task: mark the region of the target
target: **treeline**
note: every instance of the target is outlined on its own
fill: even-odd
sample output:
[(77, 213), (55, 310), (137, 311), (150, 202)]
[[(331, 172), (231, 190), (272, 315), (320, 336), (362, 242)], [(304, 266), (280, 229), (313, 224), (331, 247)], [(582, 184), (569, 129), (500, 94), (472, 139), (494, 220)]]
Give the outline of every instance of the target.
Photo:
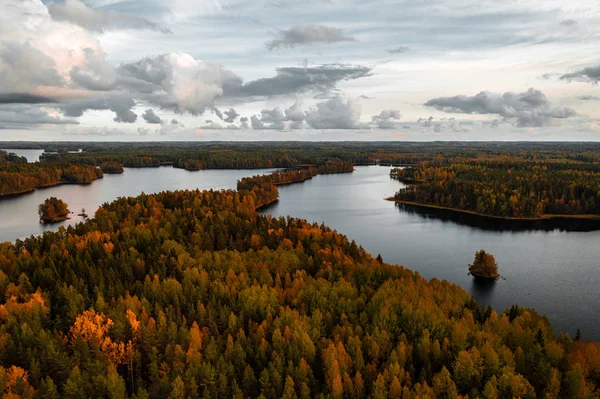
[(408, 270), (376, 260), (354, 242), (324, 226), (290, 218), (258, 215), (255, 208), (277, 191), (270, 176), (240, 180), (238, 191), (179, 191), (119, 199), (100, 208), (91, 221), (0, 247), (0, 388), (5, 397), (134, 398), (262, 397), (269, 398), (413, 398), (432, 397), (535, 398), (597, 398), (600, 381), (600, 345), (554, 334), (547, 319), (532, 310), (514, 307), (501, 314), (479, 307), (464, 290), (445, 281), (427, 280)]
[(456, 159), (450, 164), (422, 164), (418, 166), (392, 170), (392, 176), (410, 184), (407, 188), (399, 190), (394, 197), (398, 200), (415, 202), (475, 212), (486, 215), (503, 217), (528, 218), (539, 218), (546, 214), (569, 215), (600, 214), (600, 163), (589, 163), (569, 161), (537, 161), (521, 159), (496, 158), (483, 160), (475, 159)]
[(108, 162), (103, 162), (100, 166), (100, 167), (104, 173), (106, 173), (119, 174), (124, 172), (123, 165), (117, 162), (107, 161)]
[(56, 163), (4, 163), (0, 164), (0, 196), (7, 195), (11, 195), (24, 192), (31, 191), (39, 187), (45, 187), (65, 183), (87, 184), (96, 179), (103, 177), (102, 169), (91, 166)]
[(180, 163), (179, 167), (185, 167), (184, 162), (190, 160), (201, 160), (205, 169), (226, 168), (264, 168), (268, 167), (287, 168), (302, 164), (321, 165), (331, 158), (359, 165), (364, 165), (377, 163), (397, 165), (414, 164), (421, 162), (441, 162), (450, 163), (456, 157), (473, 158), (507, 156), (513, 158), (542, 161), (563, 160), (591, 163), (600, 161), (600, 143), (521, 142), (517, 143), (503, 142), (406, 142), (333, 142), (329, 143), (291, 142), (251, 142), (229, 143), (181, 142), (162, 143), (158, 142), (122, 143), (96, 143), (92, 142), (70, 143), (2, 143), (3, 148), (46, 148), (50, 146), (66, 149), (83, 149), (83, 153), (61, 154), (46, 154), (48, 160), (62, 159), (67, 161), (76, 160), (81, 163), (89, 162), (95, 166), (106, 160), (113, 160), (124, 163), (125, 159), (146, 156), (156, 159), (157, 163)]
[(12, 163), (26, 163), (28, 162), (26, 157), (19, 156), (14, 153), (10, 153), (2, 150), (0, 150), (0, 164), (9, 162)]

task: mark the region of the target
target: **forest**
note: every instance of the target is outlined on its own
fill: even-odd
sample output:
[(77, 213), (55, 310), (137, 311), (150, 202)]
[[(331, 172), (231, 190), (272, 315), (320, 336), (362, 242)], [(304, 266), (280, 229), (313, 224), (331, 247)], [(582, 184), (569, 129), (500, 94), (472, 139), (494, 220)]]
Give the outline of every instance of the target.
[(5, 397), (46, 398), (199, 398), (204, 397), (331, 398), (514, 398), (591, 398), (600, 396), (600, 344), (554, 332), (547, 319), (533, 310), (515, 306), (501, 313), (480, 307), (461, 287), (435, 279), (428, 281), (413, 272), (366, 253), (359, 245), (325, 226), (297, 219), (259, 215), (256, 209), (278, 198), (272, 175), (241, 179), (236, 191), (179, 191), (119, 199), (103, 205), (92, 219), (77, 225), (0, 246), (0, 389)]
[(42, 163), (2, 162), (0, 159), (0, 197), (28, 192), (40, 187), (47, 187), (65, 183), (76, 184), (88, 184), (97, 179), (103, 177), (102, 170), (93, 166), (62, 163)]
[(600, 215), (600, 163), (593, 161), (596, 154), (581, 155), (577, 160), (574, 153), (561, 158), (543, 159), (504, 155), (471, 158), (457, 157), (451, 159), (423, 161), (414, 166), (392, 169), (391, 176), (408, 184), (408, 187), (399, 190), (394, 197), (397, 201), (437, 206), (492, 216), (514, 218), (539, 218), (557, 215)]

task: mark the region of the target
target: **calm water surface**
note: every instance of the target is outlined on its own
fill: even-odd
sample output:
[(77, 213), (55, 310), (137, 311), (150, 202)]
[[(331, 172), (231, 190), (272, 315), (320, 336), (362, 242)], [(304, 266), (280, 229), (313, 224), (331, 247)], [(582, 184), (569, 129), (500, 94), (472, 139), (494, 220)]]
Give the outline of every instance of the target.
[(41, 155), (44, 151), (45, 150), (31, 149), (3, 149), (3, 151), (5, 151), (9, 153), (14, 153), (19, 156), (23, 156), (27, 158), (28, 162), (31, 163), (39, 161), (40, 154)]
[[(417, 271), (426, 278), (446, 279), (463, 287), (481, 303), (502, 310), (515, 304), (532, 307), (548, 316), (557, 330), (573, 334), (577, 327), (581, 328), (584, 338), (600, 339), (600, 232), (531, 231), (527, 232), (490, 231), (425, 216), (398, 208), (393, 202), (384, 201), (403, 185), (389, 178), (389, 167), (356, 167), (355, 173), (318, 176), (304, 183), (280, 187), (280, 201), (262, 212), (277, 215), (289, 215), (328, 225), (355, 240), (374, 255), (381, 254), (386, 262), (400, 264)], [(41, 190), (19, 197), (0, 201), (0, 242), (40, 233), (49, 228), (38, 223), (37, 206), (49, 196), (56, 196), (66, 201), (73, 212), (85, 207), (90, 215), (102, 204), (118, 197), (180, 189), (233, 188), (240, 177), (269, 172), (266, 170), (215, 170), (192, 172), (168, 167), (139, 169), (127, 169), (123, 175), (108, 175), (88, 186), (67, 185)], [(487, 287), (476, 285), (466, 273), (475, 251), (483, 248), (494, 254), (506, 279)], [(80, 222), (81, 218), (75, 216), (64, 224)]]

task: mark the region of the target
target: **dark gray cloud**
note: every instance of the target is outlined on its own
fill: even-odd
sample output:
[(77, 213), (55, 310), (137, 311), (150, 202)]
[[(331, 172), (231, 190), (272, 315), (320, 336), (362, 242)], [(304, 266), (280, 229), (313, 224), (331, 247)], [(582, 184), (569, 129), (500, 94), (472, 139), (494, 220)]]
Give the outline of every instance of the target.
[(47, 5), (49, 13), (54, 20), (59, 21), (66, 21), (84, 28), (91, 31), (102, 32), (112, 29), (140, 29), (151, 30), (166, 33), (172, 33), (169, 29), (158, 25), (146, 19), (132, 15), (129, 15), (116, 10), (107, 10), (91, 8), (81, 1), (77, 0), (67, 0), (62, 3), (58, 3), (52, 2)]
[(400, 120), (402, 116), (400, 111), (396, 110), (384, 110), (378, 115), (373, 116), (372, 119), (373, 124), (378, 128), (383, 129), (393, 129), (398, 128)]
[(600, 65), (597, 66), (587, 67), (576, 71), (571, 73), (565, 74), (560, 77), (561, 80), (587, 82), (591, 83), (596, 84), (600, 81)]
[(34, 125), (49, 124), (79, 124), (76, 120), (69, 118), (61, 118), (57, 116), (51, 115), (48, 112), (37, 105), (25, 104), (4, 104), (0, 106), (0, 124), (11, 127), (21, 128)]
[(356, 40), (352, 37), (346, 35), (342, 29), (319, 25), (296, 25), (287, 30), (281, 30), (276, 33), (276, 38), (264, 44), (271, 50), (282, 48), (292, 48), (299, 46), (326, 43), (334, 43), (352, 41)]
[(336, 87), (337, 84), (346, 80), (353, 80), (372, 75), (372, 67), (341, 64), (327, 64), (313, 67), (289, 67), (277, 68), (277, 72), (274, 77), (255, 80), (242, 85), (229, 93), (230, 96), (264, 96), (287, 95), (310, 91), (323, 92), (327, 93)]
[(585, 101), (600, 101), (600, 97), (591, 95), (583, 95), (576, 97), (580, 100)]
[(286, 117), (283, 112), (278, 106), (270, 110), (268, 109), (263, 109), (260, 115), (255, 115), (251, 116), (250, 120), (252, 128), (256, 130), (283, 130), (285, 126)]
[(401, 46), (400, 47), (389, 49), (387, 51), (388, 53), (393, 54), (399, 54), (407, 52), (409, 49), (409, 47)]
[(560, 25), (569, 27), (576, 26), (578, 24), (577, 21), (570, 19), (565, 20), (561, 21)]
[(457, 95), (459, 96), (434, 98), (425, 103), (425, 106), (432, 107), (445, 112), (454, 113), (479, 114), (495, 114), (510, 120), (515, 120), (518, 127), (538, 127), (551, 125), (554, 119), (562, 119), (572, 117), (576, 114), (573, 109), (565, 107), (553, 107), (545, 95), (539, 90), (530, 89), (522, 93), (507, 92), (502, 94), (487, 92), (481, 92), (474, 96)]
[(132, 110), (136, 103), (131, 96), (123, 94), (107, 94), (61, 104), (59, 107), (63, 112), (65, 116), (72, 117), (81, 117), (86, 110), (109, 110), (115, 113), (114, 121), (124, 123), (134, 123), (137, 119), (137, 115)]
[(58, 102), (54, 99), (49, 97), (26, 93), (0, 93), (0, 104), (46, 104)]
[(224, 112), (221, 112), (218, 108), (214, 107), (213, 106), (212, 110), (219, 119), (227, 123), (233, 123), (237, 117), (240, 115), (232, 108)]
[(230, 110), (225, 111), (225, 116), (223, 119), (224, 122), (229, 123), (233, 123), (238, 116), (239, 118), (239, 113), (232, 108), (228, 109)]
[(142, 117), (147, 123), (152, 124), (158, 124), (162, 123), (162, 119), (157, 115), (156, 114), (153, 109), (146, 109), (144, 113), (143, 112)]

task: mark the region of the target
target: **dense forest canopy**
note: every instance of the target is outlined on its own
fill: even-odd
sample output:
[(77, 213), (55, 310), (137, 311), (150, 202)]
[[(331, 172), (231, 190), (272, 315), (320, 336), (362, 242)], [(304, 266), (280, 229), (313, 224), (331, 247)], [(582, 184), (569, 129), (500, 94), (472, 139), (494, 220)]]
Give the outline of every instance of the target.
[(385, 398), (461, 397), (506, 398), (591, 398), (600, 395), (600, 345), (555, 334), (546, 318), (531, 310), (515, 306), (503, 313), (481, 308), (464, 290), (446, 281), (422, 279), (418, 274), (373, 258), (354, 242), (326, 227), (293, 218), (277, 218), (259, 215), (255, 209), (278, 198), (272, 175), (241, 179), (237, 191), (179, 191), (119, 199), (100, 208), (93, 219), (76, 226), (0, 246), (0, 388), (5, 396), (87, 398), (91, 397), (136, 398), (263, 397), (267, 398), (360, 397)]
[(398, 200), (426, 204), (474, 212), (485, 215), (516, 218), (538, 218), (547, 215), (571, 215), (600, 214), (600, 162), (573, 159), (575, 154), (570, 154), (574, 156), (551, 159), (530, 159), (523, 156), (510, 155), (468, 158), (464, 157), (453, 158), (450, 162), (442, 161), (433, 161), (421, 162), (417, 165), (392, 170), (392, 176), (409, 184), (408, 188), (400, 189), (394, 198)]
[(11, 195), (31, 191), (38, 187), (46, 187), (66, 183), (83, 184), (87, 184), (103, 176), (102, 170), (93, 166), (64, 163), (22, 163), (0, 162), (0, 197), (6, 195)]

